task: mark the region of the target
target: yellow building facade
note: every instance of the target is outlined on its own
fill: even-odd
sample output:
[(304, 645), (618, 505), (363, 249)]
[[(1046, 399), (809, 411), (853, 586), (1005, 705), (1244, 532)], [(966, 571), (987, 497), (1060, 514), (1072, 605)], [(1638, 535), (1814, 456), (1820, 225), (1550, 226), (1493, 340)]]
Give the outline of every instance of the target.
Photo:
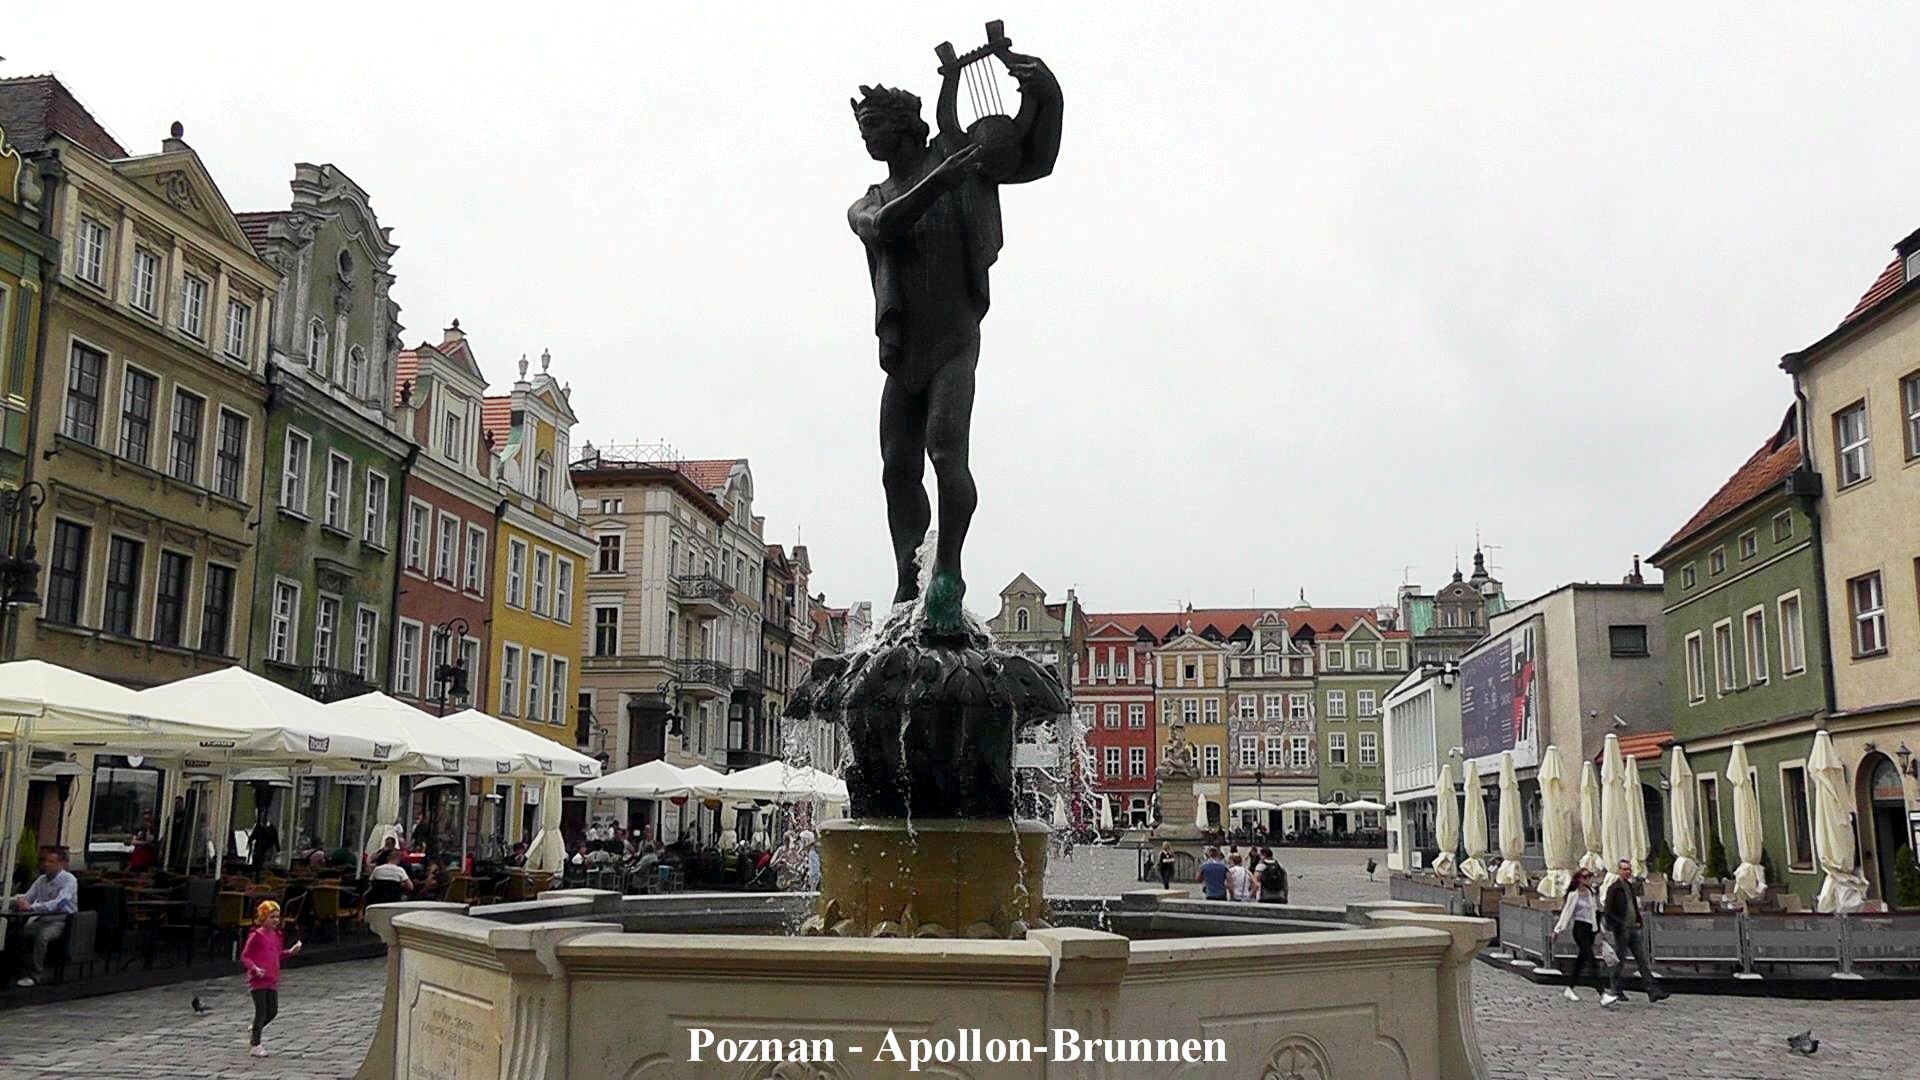
[[(1207, 801), (1208, 824), (1217, 826), (1226, 820), (1228, 800), (1227, 771), (1228, 647), (1187, 632), (1158, 648), (1154, 660), (1158, 744), (1165, 746), (1174, 725), (1184, 725), (1187, 742), (1194, 747), (1201, 775), (1195, 786), (1196, 794)], [(1162, 807), (1162, 814), (1169, 821), (1183, 821), (1196, 811), (1195, 807)]]
[[(0, 489), (17, 489), (27, 478), (27, 436), (39, 344), (39, 317), (44, 268), (56, 248), (52, 237), (42, 230), (42, 186), (37, 175), (0, 129)], [(6, 536), (8, 554), (14, 552), (14, 541), (26, 538)]]

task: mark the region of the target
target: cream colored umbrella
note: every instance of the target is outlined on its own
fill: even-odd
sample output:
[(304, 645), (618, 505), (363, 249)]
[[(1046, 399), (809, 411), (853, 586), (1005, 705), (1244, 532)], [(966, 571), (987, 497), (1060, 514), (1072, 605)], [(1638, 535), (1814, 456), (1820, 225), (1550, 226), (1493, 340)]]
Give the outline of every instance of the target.
[(1070, 827), (1066, 795), (1056, 795), (1052, 801), (1051, 818), (1051, 828), (1057, 831), (1063, 831)]
[(1098, 812), (1098, 818), (1099, 828), (1103, 831), (1112, 831), (1114, 827), (1114, 818), (1111, 799), (1108, 795), (1099, 795)]
[(1441, 765), (1435, 785), (1436, 803), (1435, 826), (1439, 850), (1432, 867), (1435, 874), (1444, 877), (1452, 877), (1456, 871), (1455, 852), (1460, 843), (1460, 813), (1454, 790), (1452, 765), (1448, 762)]
[(1735, 873), (1732, 890), (1734, 895), (1744, 901), (1760, 898), (1766, 891), (1765, 873), (1760, 863), (1763, 853), (1762, 825), (1758, 803), (1744, 742), (1734, 742), (1726, 775), (1733, 787), (1736, 844), (1740, 863)]
[(1487, 819), (1483, 793), (1478, 777), (1476, 763), (1469, 758), (1463, 766), (1463, 804), (1461, 844), (1467, 857), (1459, 865), (1459, 874), (1477, 886), (1492, 881), (1492, 874), (1482, 859), (1487, 850)]
[(1589, 760), (1582, 763), (1578, 816), (1582, 839), (1582, 852), (1577, 865), (1593, 873), (1602, 873), (1607, 869), (1600, 853), (1602, 844), (1601, 788), (1595, 764)]
[(563, 869), (566, 857), (565, 844), (560, 829), (562, 810), (562, 780), (558, 777), (549, 777), (542, 781), (540, 814), (541, 827), (526, 855), (526, 867), (531, 871), (546, 873), (558, 873)]
[(1849, 914), (1859, 909), (1864, 901), (1867, 882), (1854, 868), (1857, 845), (1846, 788), (1845, 769), (1833, 748), (1828, 731), (1821, 730), (1816, 732), (1808, 769), (1815, 786), (1813, 832), (1817, 858), (1826, 875), (1816, 899), (1816, 909), (1822, 913)]
[(1636, 877), (1644, 877), (1647, 871), (1647, 860), (1650, 854), (1650, 838), (1646, 819), (1644, 789), (1640, 782), (1639, 768), (1636, 756), (1630, 755), (1625, 758), (1623, 778), (1627, 814), (1630, 831), (1630, 855)]
[(1632, 860), (1632, 831), (1627, 804), (1627, 791), (1623, 760), (1617, 736), (1610, 734), (1605, 737), (1601, 774), (1601, 852), (1608, 876), (1615, 875), (1619, 862)]
[(1670, 842), (1675, 856), (1669, 879), (1674, 883), (1687, 888), (1696, 885), (1703, 872), (1699, 862), (1697, 785), (1682, 747), (1676, 743), (1671, 750), (1669, 774), (1670, 791), (1669, 808)]
[(368, 857), (382, 849), (389, 838), (398, 839), (404, 835), (401, 805), (400, 774), (392, 772), (380, 774), (375, 812), (367, 823), (367, 837), (363, 845), (363, 851)]
[(1576, 862), (1573, 834), (1573, 794), (1567, 781), (1560, 753), (1555, 745), (1548, 745), (1544, 750), (1538, 772), (1541, 789), (1542, 836), (1543, 853), (1547, 868), (1537, 885), (1540, 896), (1558, 900), (1564, 895)]
[(1502, 859), (1496, 878), (1498, 885), (1524, 887), (1529, 881), (1523, 862), (1525, 847), (1523, 812), (1517, 776), (1511, 752), (1502, 751), (1499, 778), (1500, 804), (1500, 843)]
[(1204, 795), (1196, 794), (1195, 828), (1205, 831), (1209, 825), (1207, 811), (1207, 801)]

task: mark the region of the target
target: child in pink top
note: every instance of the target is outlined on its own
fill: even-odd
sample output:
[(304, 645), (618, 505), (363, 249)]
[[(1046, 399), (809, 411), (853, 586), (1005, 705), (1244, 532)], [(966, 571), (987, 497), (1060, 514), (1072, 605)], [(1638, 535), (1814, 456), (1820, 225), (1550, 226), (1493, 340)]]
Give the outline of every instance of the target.
[(263, 1028), (277, 1016), (278, 1006), (277, 992), (282, 958), (300, 953), (301, 942), (285, 948), (282, 938), (280, 904), (269, 899), (258, 906), (252, 930), (239, 956), (245, 967), (254, 1004), (254, 1017), (250, 1039), (251, 1055), (257, 1057), (270, 1056), (262, 1043)]

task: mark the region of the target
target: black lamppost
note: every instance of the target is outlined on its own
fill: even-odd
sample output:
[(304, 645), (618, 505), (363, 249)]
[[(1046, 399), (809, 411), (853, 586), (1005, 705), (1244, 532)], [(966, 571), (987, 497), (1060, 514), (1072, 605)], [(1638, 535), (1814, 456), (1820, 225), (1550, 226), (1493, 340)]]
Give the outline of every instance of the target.
[[(1261, 767), (1256, 766), (1253, 776), (1256, 783), (1256, 801), (1264, 802), (1263, 793), (1264, 774)], [(1271, 818), (1267, 817), (1263, 822), (1263, 826), (1260, 831), (1263, 837), (1271, 833)], [(1270, 811), (1262, 810), (1261, 814), (1270, 814)]]
[(4, 522), (8, 537), (4, 551), (0, 556), (0, 643), (4, 644), (6, 658), (11, 659), (14, 653), (15, 622), (18, 608), (37, 606), (42, 601), (38, 591), (40, 569), (36, 545), (38, 513), (46, 499), (45, 489), (39, 482), (29, 482), (25, 487), (0, 491), (0, 522)]
[(468, 700), (469, 690), (461, 647), (470, 628), (468, 621), (463, 618), (455, 617), (435, 627), (432, 631), (436, 638), (444, 634), (448, 642), (448, 662), (437, 665), (434, 674), (437, 715), (444, 717), (449, 703), (464, 706)]

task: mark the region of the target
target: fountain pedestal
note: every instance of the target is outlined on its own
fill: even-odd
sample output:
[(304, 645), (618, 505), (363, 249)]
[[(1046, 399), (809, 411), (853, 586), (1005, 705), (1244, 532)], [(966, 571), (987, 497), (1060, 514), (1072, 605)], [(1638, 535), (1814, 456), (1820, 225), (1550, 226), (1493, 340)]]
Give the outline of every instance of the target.
[(1040, 821), (869, 818), (830, 821), (820, 826), (821, 886), (816, 913), (805, 925), (805, 932), (846, 937), (915, 937), (1022, 938), (1028, 930), (1047, 926), (1043, 891), (1048, 831)]

